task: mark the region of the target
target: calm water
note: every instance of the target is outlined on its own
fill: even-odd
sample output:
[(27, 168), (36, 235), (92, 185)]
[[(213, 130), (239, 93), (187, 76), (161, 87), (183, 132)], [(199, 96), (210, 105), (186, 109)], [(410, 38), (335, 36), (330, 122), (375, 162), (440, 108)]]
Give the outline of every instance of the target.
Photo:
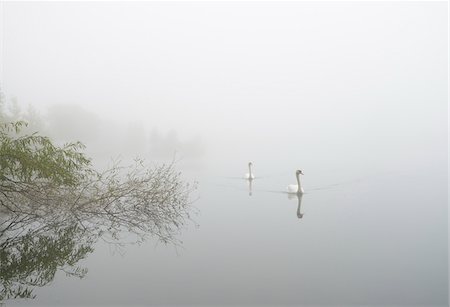
[(281, 161), (280, 165), (263, 164), (253, 160), (256, 177), (249, 191), (248, 181), (238, 178), (246, 172), (246, 161), (240, 164), (211, 159), (195, 170), (184, 166), (187, 179), (196, 178), (199, 182), (199, 188), (193, 196), (199, 198), (194, 204), (197, 210), (194, 220), (179, 237), (183, 242), (180, 247), (158, 244), (153, 238), (140, 245), (130, 245), (118, 248), (99, 240), (94, 246), (95, 251), (77, 264), (89, 270), (84, 278), (68, 277), (60, 270), (50, 284), (35, 288), (36, 299), (8, 301), (6, 306), (27, 305), (61, 306), (66, 305), (248, 305), (350, 305), (446, 305), (448, 292), (447, 235), (447, 171), (424, 164), (414, 168), (349, 168), (345, 165), (337, 165), (327, 170), (327, 166), (318, 167), (319, 163), (304, 168), (303, 184), (306, 192), (300, 200), (283, 192), (287, 184), (295, 183), (294, 169), (289, 170), (287, 165), (297, 165), (292, 161)]
[[(109, 155), (146, 153), (148, 159), (180, 153), (178, 166), (187, 181), (199, 181), (198, 189), (193, 194), (193, 219), (179, 235), (180, 245), (163, 245), (153, 236), (141, 244), (115, 245), (102, 238), (83, 238), (77, 228), (70, 228), (72, 238), (88, 245), (85, 258), (72, 264), (88, 270), (73, 272), (85, 278), (70, 277), (60, 268), (71, 259), (53, 260), (57, 251), (38, 251), (26, 260), (41, 259), (49, 273), (39, 285), (27, 280), (37, 298), (28, 300), (7, 300), (5, 306), (257, 305), (309, 305), (448, 306), (448, 3), (444, 1), (344, 1), (262, 1), (203, 1), (25, 2), (7, 1), (2, 5), (1, 89), (7, 99), (18, 97), (19, 102), (36, 108), (43, 120), (34, 120), (59, 141), (83, 141), (89, 156), (109, 160)], [(283, 193), (287, 184), (296, 184), (294, 172), (301, 168), (305, 193), (301, 199)], [(250, 189), (243, 177), (251, 160), (256, 177)], [(24, 271), (14, 282), (23, 282), (30, 272), (23, 262), (15, 268)], [(124, 233), (118, 243), (131, 242), (133, 238)], [(0, 294), (5, 279), (0, 274)]]

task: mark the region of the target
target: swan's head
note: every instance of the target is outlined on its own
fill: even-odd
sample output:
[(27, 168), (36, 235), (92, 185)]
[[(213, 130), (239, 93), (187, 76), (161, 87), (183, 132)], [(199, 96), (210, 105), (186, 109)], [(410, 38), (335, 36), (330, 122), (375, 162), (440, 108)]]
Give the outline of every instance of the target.
[(249, 162), (248, 165), (249, 167), (252, 166), (252, 162)]
[(303, 175), (305, 174), (301, 171), (303, 170), (297, 170), (296, 173), (296, 175)]

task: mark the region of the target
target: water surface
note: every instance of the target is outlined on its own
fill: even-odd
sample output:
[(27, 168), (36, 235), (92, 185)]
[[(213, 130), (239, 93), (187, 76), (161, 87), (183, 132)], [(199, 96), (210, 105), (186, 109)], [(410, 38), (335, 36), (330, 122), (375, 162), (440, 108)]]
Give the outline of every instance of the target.
[(196, 178), (199, 182), (194, 220), (179, 237), (182, 242), (180, 246), (157, 244), (155, 237), (139, 245), (126, 245), (119, 248), (100, 240), (94, 245), (94, 252), (78, 263), (89, 270), (83, 279), (65, 276), (64, 272), (58, 272), (51, 284), (35, 289), (36, 299), (9, 301), (5, 305), (125, 305), (306, 305), (445, 305), (447, 301), (447, 239), (446, 172), (438, 169), (377, 169), (370, 172), (342, 167), (326, 174), (323, 170), (303, 169), (305, 175), (301, 177), (306, 193), (300, 198), (284, 193), (285, 185), (295, 182), (295, 168), (288, 171), (287, 164), (296, 165), (291, 161), (285, 161), (279, 165), (264, 164), (254, 161), (255, 178), (249, 191), (249, 181), (240, 178), (246, 171), (246, 162), (234, 168), (242, 168), (242, 173), (234, 172), (233, 163), (221, 161), (207, 164), (200, 170), (186, 170), (186, 178)]

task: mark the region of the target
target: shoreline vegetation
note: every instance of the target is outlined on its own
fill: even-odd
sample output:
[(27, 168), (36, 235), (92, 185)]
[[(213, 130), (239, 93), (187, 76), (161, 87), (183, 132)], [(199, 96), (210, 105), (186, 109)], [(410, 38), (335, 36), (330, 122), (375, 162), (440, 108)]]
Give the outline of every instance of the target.
[[(36, 132), (29, 132), (31, 127), (23, 120), (10, 121), (3, 108), (4, 104), (0, 104), (0, 304), (3, 300), (22, 298), (34, 298), (33, 289), (47, 284), (52, 281), (57, 271), (64, 271), (67, 275), (82, 278), (87, 274), (87, 269), (77, 266), (78, 262), (93, 252), (95, 243), (99, 240), (118, 245), (142, 242), (151, 237), (162, 243), (177, 245), (181, 243), (177, 237), (190, 220), (193, 211), (191, 195), (198, 184), (183, 181), (181, 172), (177, 171), (175, 162), (150, 166), (142, 159), (136, 158), (131, 165), (123, 166), (117, 161), (103, 171), (96, 170), (84, 152), (85, 146), (77, 141), (60, 146), (54, 145), (51, 139)], [(127, 243), (122, 239), (127, 234)]]

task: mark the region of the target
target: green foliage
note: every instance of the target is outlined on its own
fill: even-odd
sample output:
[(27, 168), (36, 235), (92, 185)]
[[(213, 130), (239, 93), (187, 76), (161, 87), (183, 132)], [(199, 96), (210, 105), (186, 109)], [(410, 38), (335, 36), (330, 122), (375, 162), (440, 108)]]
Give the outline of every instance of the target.
[(88, 270), (76, 267), (77, 262), (93, 251), (91, 246), (92, 242), (88, 240), (87, 243), (83, 234), (83, 230), (75, 224), (71, 224), (62, 228), (51, 229), (46, 231), (30, 231), (25, 235), (17, 237), (13, 240), (7, 240), (0, 244), (0, 301), (13, 298), (34, 298), (32, 287), (43, 286), (52, 281), (55, 275), (58, 270), (64, 270), (67, 274), (83, 278)]
[(81, 181), (90, 171), (90, 161), (81, 150), (85, 148), (81, 143), (77, 142), (67, 144), (62, 147), (58, 147), (53, 144), (48, 137), (41, 136), (35, 133), (31, 135), (19, 136), (21, 128), (27, 124), (20, 121), (13, 123), (0, 124), (0, 180), (5, 181), (15, 181), (30, 182), (43, 179), (48, 180), (56, 184), (71, 185), (75, 185)]
[(83, 277), (87, 270), (76, 266), (78, 262), (92, 252), (94, 243), (101, 238), (106, 242), (121, 245), (121, 234), (125, 233), (128, 241), (134, 235), (138, 244), (150, 235), (165, 243), (178, 243), (175, 237), (189, 218), (189, 194), (196, 186), (184, 183), (172, 164), (147, 167), (142, 160), (137, 159), (134, 166), (124, 167), (115, 164), (103, 172), (98, 172), (92, 167), (90, 159), (83, 152), (84, 146), (79, 141), (57, 147), (48, 137), (26, 131), (27, 124), (23, 121), (11, 121), (11, 116), (4, 112), (4, 99), (0, 96), (0, 306), (3, 300), (19, 298), (34, 298), (33, 288), (46, 285), (52, 281), (57, 271), (61, 270), (70, 275)]

